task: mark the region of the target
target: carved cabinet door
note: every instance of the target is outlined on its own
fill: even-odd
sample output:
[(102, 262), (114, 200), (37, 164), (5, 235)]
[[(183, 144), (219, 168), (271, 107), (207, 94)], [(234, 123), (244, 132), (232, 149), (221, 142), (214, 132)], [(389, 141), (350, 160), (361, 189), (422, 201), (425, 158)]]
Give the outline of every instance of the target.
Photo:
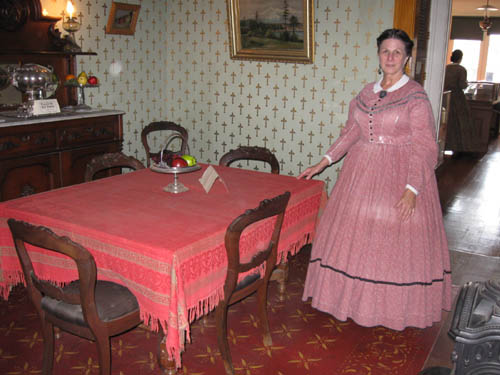
[(118, 142), (111, 143), (81, 148), (73, 150), (65, 151), (61, 153), (61, 166), (63, 177), (62, 185), (67, 186), (79, 183), (83, 183), (87, 163), (95, 156), (110, 152), (120, 152), (122, 143)]
[(0, 201), (17, 198), (57, 188), (61, 186), (61, 182), (58, 153), (42, 155), (1, 161), (0, 166)]

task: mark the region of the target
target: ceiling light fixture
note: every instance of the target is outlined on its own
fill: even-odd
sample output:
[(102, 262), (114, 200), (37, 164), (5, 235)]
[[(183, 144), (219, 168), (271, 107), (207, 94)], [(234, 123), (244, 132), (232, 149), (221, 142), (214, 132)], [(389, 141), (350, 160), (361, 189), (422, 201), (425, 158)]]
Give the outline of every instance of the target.
[(477, 10), (484, 10), (485, 12), (484, 17), (479, 23), (480, 28), (485, 32), (486, 32), (490, 29), (492, 25), (492, 21), (491, 20), (488, 16), (488, 10), (493, 11), (497, 11), (498, 9), (494, 7), (489, 5), (489, 0), (487, 0), (487, 4), (482, 6), (482, 7), (477, 8)]
[(498, 11), (498, 8), (497, 8), (493, 6), (489, 5), (489, 0), (488, 3), (485, 5), (481, 6), (475, 9), (481, 11), (485, 10), (492, 11)]

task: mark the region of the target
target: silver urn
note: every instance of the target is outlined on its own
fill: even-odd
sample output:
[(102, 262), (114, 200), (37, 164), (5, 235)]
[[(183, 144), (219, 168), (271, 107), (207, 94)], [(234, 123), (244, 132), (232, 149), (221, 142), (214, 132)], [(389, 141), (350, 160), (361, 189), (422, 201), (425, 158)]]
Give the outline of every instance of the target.
[(27, 94), (28, 101), (48, 98), (54, 95), (59, 83), (57, 77), (54, 73), (52, 67), (47, 67), (33, 63), (29, 63), (16, 67), (10, 67), (9, 72), (11, 76), (11, 84), (22, 92)]

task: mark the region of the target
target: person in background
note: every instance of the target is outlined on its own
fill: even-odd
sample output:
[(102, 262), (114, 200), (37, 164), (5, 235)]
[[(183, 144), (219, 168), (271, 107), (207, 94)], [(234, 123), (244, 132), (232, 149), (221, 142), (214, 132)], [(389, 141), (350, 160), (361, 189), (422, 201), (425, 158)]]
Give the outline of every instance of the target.
[(446, 66), (444, 87), (444, 91), (451, 91), (450, 105), (447, 126), (445, 149), (454, 151), (455, 156), (462, 152), (470, 152), (474, 151), (473, 145), (476, 139), (473, 124), (469, 107), (463, 90), (468, 87), (467, 76), (467, 71), (460, 63), (463, 57), (462, 51), (457, 49), (452, 52), (451, 59), (451, 63)]
[(410, 326), (423, 328), (441, 320), (442, 309), (451, 310), (451, 278), (449, 254), (434, 171), (438, 153), (435, 124), (429, 99), (422, 86), (408, 77), (404, 72), (414, 44), (403, 30), (388, 29), (377, 38), (378, 55), (382, 77), (379, 81), (366, 85), (351, 102), (347, 121), (338, 138), (319, 162), (306, 170), (297, 177), (309, 179), (346, 155), (338, 178), (319, 223), (313, 245), (303, 295), (304, 301), (312, 297), (311, 306), (330, 314), (340, 320), (352, 319), (361, 326), (384, 326), (398, 331)]

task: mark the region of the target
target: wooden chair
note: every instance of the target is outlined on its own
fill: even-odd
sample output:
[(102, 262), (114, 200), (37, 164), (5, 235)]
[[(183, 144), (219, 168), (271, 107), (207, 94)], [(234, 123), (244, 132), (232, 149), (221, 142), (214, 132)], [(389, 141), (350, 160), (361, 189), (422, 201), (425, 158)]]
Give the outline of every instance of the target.
[[(216, 323), (218, 344), (227, 374), (232, 375), (234, 371), (227, 336), (227, 314), (228, 306), (239, 301), (257, 291), (259, 316), (264, 332), (264, 345), (272, 345), (267, 314), (267, 290), (269, 279), (277, 261), (277, 249), (285, 211), (291, 194), (287, 192), (272, 199), (262, 201), (257, 208), (248, 210), (233, 221), (226, 230), (225, 243), (228, 261), (228, 265), (224, 289), (224, 299), (220, 301), (216, 309)], [(256, 222), (260, 221), (273, 216), (276, 216), (273, 232), (266, 246), (247, 263), (240, 263), (240, 238), (244, 229)], [(239, 275), (252, 270), (256, 272), (250, 272), (242, 281), (238, 282)], [(258, 268), (265, 263), (265, 273), (261, 278)]]
[[(23, 270), (28, 292), (41, 320), (44, 343), (42, 375), (52, 374), (54, 350), (54, 326), (73, 334), (97, 342), (100, 371), (100, 375), (110, 375), (111, 365), (110, 336), (118, 335), (135, 327), (141, 323), (139, 305), (134, 295), (124, 286), (108, 281), (96, 280), (97, 274), (96, 264), (93, 257), (85, 248), (66, 237), (59, 237), (48, 228), (40, 226), (36, 227), (25, 222), (9, 219), (8, 224), (12, 233), (17, 253)], [(57, 286), (50, 282), (39, 279), (35, 272), (29, 255), (25, 247), (25, 243), (66, 255), (76, 262), (79, 278), (62, 288)]]
[(151, 152), (150, 147), (148, 143), (148, 135), (152, 132), (156, 131), (169, 130), (174, 132), (172, 137), (171, 137), (166, 141), (167, 145), (162, 145), (167, 147), (169, 142), (176, 138), (181, 138), (181, 144), (179, 152), (181, 154), (186, 154), (188, 147), (188, 133), (186, 129), (181, 126), (169, 121), (152, 122), (144, 128), (141, 133), (141, 138), (146, 154), (147, 163), (147, 167), (151, 166), (150, 165), (150, 161), (152, 156), (158, 156), (161, 152)]
[(120, 152), (115, 153), (108, 153), (96, 156), (87, 164), (86, 170), (84, 178), (85, 182), (92, 181), (97, 173), (102, 171), (106, 171), (110, 172), (111, 169), (120, 168), (129, 168), (135, 170), (144, 169), (144, 165), (138, 160), (130, 156), (127, 156)]
[[(280, 166), (278, 161), (274, 154), (267, 148), (256, 146), (241, 146), (238, 148), (230, 151), (222, 156), (219, 162), (219, 165), (224, 166), (228, 166), (234, 162), (240, 160), (252, 160), (263, 161), (267, 163), (271, 166), (271, 173), (276, 174), (280, 174)], [(279, 283), (279, 297), (281, 301), (285, 299), (286, 282), (288, 277), (288, 263), (281, 263), (275, 270), (271, 278)]]
[(228, 166), (235, 161), (240, 160), (254, 160), (267, 162), (271, 167), (271, 173), (275, 174), (279, 174), (280, 170), (279, 162), (275, 156), (271, 151), (266, 148), (257, 146), (241, 146), (238, 148), (230, 151), (222, 156), (219, 162), (219, 165), (224, 166)]

